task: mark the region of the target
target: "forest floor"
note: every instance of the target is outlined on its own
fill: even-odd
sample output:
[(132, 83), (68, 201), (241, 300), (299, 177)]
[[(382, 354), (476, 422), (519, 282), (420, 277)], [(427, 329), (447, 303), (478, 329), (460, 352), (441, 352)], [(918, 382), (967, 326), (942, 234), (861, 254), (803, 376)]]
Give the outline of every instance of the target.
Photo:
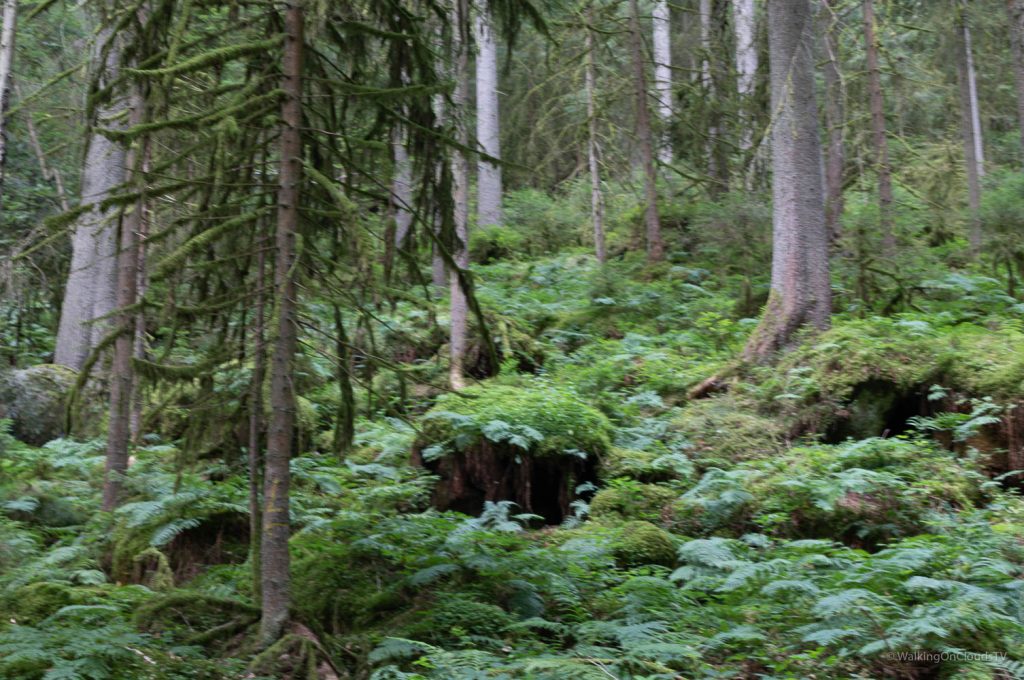
[[(307, 350), (299, 380), (302, 455), (293, 460), (292, 598), (295, 622), (288, 637), (260, 656), (252, 652), (254, 609), (244, 454), (234, 434), (243, 423), (248, 367), (226, 362), (210, 379), (151, 389), (151, 403), (163, 403), (128, 473), (129, 502), (112, 514), (97, 513), (104, 464), (102, 440), (59, 439), (38, 447), (0, 437), (0, 678), (201, 678), (266, 677), (384, 679), (571, 678), (1024, 678), (1024, 508), (1017, 474), (1024, 466), (1024, 309), (993, 280), (956, 273), (918, 283), (910, 311), (878, 316), (853, 309), (836, 314), (832, 330), (807, 338), (773, 366), (745, 366), (736, 359), (756, 319), (743, 277), (721, 280), (708, 270), (673, 264), (650, 270), (629, 254), (599, 270), (589, 253), (570, 249), (560, 254), (478, 266), (479, 298), (502, 355), (500, 375), (479, 380), (462, 395), (441, 393), (446, 368), (433, 311), (411, 301), (379, 311), (389, 330), (376, 343), (402, 369), (357, 375), (358, 422), (354, 448), (342, 458), (330, 454), (339, 392), (329, 357)], [(470, 367), (477, 377), (493, 373), (493, 361), (477, 346)]]

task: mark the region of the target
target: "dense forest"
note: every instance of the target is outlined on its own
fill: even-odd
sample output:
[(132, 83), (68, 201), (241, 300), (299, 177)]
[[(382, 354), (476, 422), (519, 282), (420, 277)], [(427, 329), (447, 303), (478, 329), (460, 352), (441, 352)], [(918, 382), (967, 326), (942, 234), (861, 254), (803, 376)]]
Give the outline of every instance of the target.
[(1024, 0), (0, 0), (0, 678), (13, 680), (200, 679), (367, 680), (1016, 679), (1024, 670)]

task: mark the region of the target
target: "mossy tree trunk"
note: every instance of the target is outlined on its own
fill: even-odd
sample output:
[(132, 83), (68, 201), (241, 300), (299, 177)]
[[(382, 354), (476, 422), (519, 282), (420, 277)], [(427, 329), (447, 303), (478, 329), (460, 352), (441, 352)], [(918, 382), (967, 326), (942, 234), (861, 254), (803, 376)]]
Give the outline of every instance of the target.
[(814, 82), (813, 17), (809, 0), (772, 0), (768, 5), (771, 85), (771, 108), (775, 117), (772, 124), (773, 208), (773, 253), (770, 297), (761, 322), (745, 347), (745, 358), (754, 361), (764, 361), (793, 343), (797, 331), (804, 327), (825, 329), (830, 323), (831, 303), (827, 236), (825, 227), (822, 179), (822, 160)]
[(301, 140), (302, 104), (303, 11), (302, 0), (290, 0), (285, 9), (281, 88), (284, 94), (281, 110), (280, 157), (276, 235), (275, 294), (277, 326), (271, 363), (270, 421), (268, 430), (264, 476), (263, 512), (261, 551), (261, 591), (262, 613), (259, 636), (262, 645), (268, 646), (281, 637), (289, 618), (290, 596), (289, 514), (290, 460), (293, 453), (296, 407), (293, 380), (294, 359), (297, 348), (297, 291), (295, 270), (302, 166), (302, 144)]
[(248, 499), (250, 530), (250, 558), (253, 581), (253, 596), (257, 601), (261, 596), (261, 552), (262, 520), (260, 483), (262, 479), (262, 455), (264, 407), (263, 388), (265, 373), (265, 260), (266, 244), (261, 236), (256, 241), (256, 287), (255, 312), (252, 333), (252, 352), (253, 368), (250, 383), (247, 453), (248, 481)]
[[(117, 255), (117, 291), (116, 306), (120, 311), (116, 319), (115, 337), (110, 373), (110, 406), (102, 509), (109, 511), (115, 509), (121, 500), (123, 477), (127, 470), (131, 435), (131, 408), (134, 382), (133, 357), (134, 352), (136, 315), (130, 309), (137, 302), (140, 235), (143, 229), (145, 179), (143, 169), (148, 137), (142, 136), (134, 141), (125, 157), (134, 188), (141, 193), (136, 202), (125, 211), (120, 222), (120, 246)], [(134, 127), (145, 120), (145, 99), (144, 84), (135, 84), (130, 100), (129, 111), (130, 125)]]

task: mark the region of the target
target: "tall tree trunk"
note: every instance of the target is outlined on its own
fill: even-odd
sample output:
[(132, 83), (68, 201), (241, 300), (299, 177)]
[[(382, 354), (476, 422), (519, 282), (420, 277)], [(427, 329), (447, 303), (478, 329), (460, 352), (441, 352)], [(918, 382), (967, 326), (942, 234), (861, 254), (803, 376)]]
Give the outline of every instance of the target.
[(984, 175), (984, 157), (973, 63), (969, 25), (965, 13), (966, 9), (960, 0), (956, 1), (957, 25), (956, 57), (961, 108), (961, 125), (968, 189), (968, 197), (970, 214), (969, 240), (972, 253), (977, 254), (981, 247), (982, 238), (980, 220), (981, 192), (981, 180)]
[(3, 189), (6, 177), (6, 164), (9, 122), (8, 117), (8, 111), (13, 75), (14, 52), (18, 4), (18, 0), (3, 0), (2, 15), (0, 22), (0, 206), (2, 206)]
[(671, 11), (667, 0), (655, 0), (652, 15), (652, 41), (654, 68), (654, 87), (657, 95), (658, 111), (661, 123), (662, 137), (658, 155), (662, 163), (671, 163), (673, 156), (673, 149), (668, 131), (673, 115), (672, 68), (671, 45)]
[(1024, 164), (1024, 0), (1006, 0), (1009, 23), (1009, 32), (1013, 58), (1015, 83), (1016, 87), (1018, 123), (1021, 139), (1021, 159)]
[[(433, 218), (433, 237), (431, 241), (431, 279), (433, 290), (439, 299), (449, 287), (447, 265), (442, 256), (438, 242), (443, 239), (442, 229), (445, 217), (442, 213), (442, 207), (435, 207)], [(448, 107), (446, 95), (439, 93), (432, 96), (432, 106), (436, 127), (443, 131), (448, 123)], [(455, 53), (449, 52), (447, 59), (443, 57), (437, 60), (437, 80), (444, 82), (452, 77), (450, 61)], [(436, 161), (434, 168), (434, 179), (438, 186), (444, 186), (444, 174), (449, 171), (450, 165), (446, 159)], [(445, 48), (442, 28), (438, 25), (435, 30), (436, 45), (439, 54), (443, 54)], [(449, 19), (454, 20), (455, 12), (449, 14)]]
[(413, 200), (413, 192), (412, 163), (406, 145), (406, 129), (404, 125), (398, 123), (393, 130), (392, 147), (394, 166), (394, 175), (392, 183), (392, 200), (395, 223), (394, 246), (398, 251), (404, 248), (412, 226), (413, 218), (412, 206)]
[(262, 445), (264, 406), (263, 393), (266, 355), (265, 340), (265, 264), (266, 244), (261, 233), (255, 240), (256, 253), (255, 314), (253, 329), (252, 356), (253, 366), (250, 383), (248, 436), (247, 447), (249, 524), (250, 528), (250, 544), (249, 549), (254, 600), (261, 600), (261, 554), (262, 520), (260, 483), (262, 479)]
[[(143, 160), (146, 155), (147, 137), (143, 136), (135, 141), (125, 157), (134, 188), (141, 192), (134, 205), (125, 210), (120, 221), (120, 247), (116, 254), (117, 276), (117, 289), (116, 306), (119, 310), (116, 321), (114, 346), (110, 372), (110, 402), (102, 508), (106, 511), (113, 511), (120, 504), (123, 476), (127, 472), (131, 431), (130, 418), (134, 379), (132, 362), (134, 342), (134, 313), (129, 309), (137, 302), (139, 236), (143, 228), (144, 190)], [(136, 85), (130, 99), (129, 116), (130, 126), (138, 125), (144, 121), (145, 96), (140, 85)]]
[(706, 150), (707, 160), (707, 173), (712, 181), (710, 189), (712, 195), (717, 196), (727, 188), (727, 182), (723, 182), (723, 174), (725, 169), (721, 166), (723, 162), (720, 145), (720, 130), (716, 120), (718, 114), (714, 107), (717, 101), (716, 66), (712, 59), (714, 44), (714, 22), (716, 6), (715, 0), (700, 0), (698, 5), (701, 57), (700, 80), (707, 101), (711, 104), (710, 117), (708, 121)]
[(874, 160), (878, 184), (879, 217), (883, 238), (883, 247), (888, 254), (895, 244), (892, 213), (893, 194), (882, 89), (878, 55), (878, 46), (875, 29), (874, 0), (863, 0), (864, 35), (866, 52), (869, 94), (874, 152)]
[[(452, 13), (453, 38), (452, 51), (455, 84), (452, 96), (452, 115), (455, 131), (455, 138), (461, 147), (451, 149), (451, 167), (454, 219), (453, 260), (458, 269), (466, 269), (469, 263), (468, 240), (469, 194), (469, 163), (464, 149), (469, 142), (466, 120), (469, 86), (468, 61), (468, 38), (469, 6), (467, 0), (456, 0)], [(454, 270), (449, 273), (450, 307), (450, 328), (449, 349), (450, 353), (449, 380), (451, 388), (457, 390), (465, 387), (464, 364), (467, 340), (467, 324), (468, 302), (460, 280), (459, 271)]]
[(973, 47), (969, 21), (966, 19), (966, 7), (961, 27), (963, 35), (965, 65), (970, 104), (970, 119), (974, 144), (975, 159), (979, 180), (985, 176), (984, 142), (981, 124), (979, 100), (977, 88), (976, 73), (973, 56)]
[[(139, 217), (136, 250), (136, 298), (141, 300), (145, 294), (148, 283), (146, 262), (147, 246), (150, 224), (150, 207), (144, 195), (139, 202)], [(141, 384), (133, 380), (129, 423), (130, 439), (133, 444), (138, 444), (141, 440), (142, 433), (144, 397)], [(141, 306), (134, 314), (132, 330), (132, 358), (141, 360), (145, 357), (146, 347), (146, 327), (145, 308)], [(141, 170), (144, 177), (148, 176), (150, 165), (150, 146), (147, 142), (144, 146), (141, 162)]]
[(645, 199), (645, 227), (647, 259), (650, 264), (664, 260), (664, 249), (657, 200), (656, 175), (652, 134), (648, 104), (648, 94), (643, 55), (642, 38), (639, 20), (638, 0), (630, 0), (630, 33), (636, 113), (636, 127), (644, 173)]
[(352, 367), (352, 354), (340, 307), (335, 304), (334, 309), (334, 322), (336, 331), (336, 379), (338, 383), (340, 392), (335, 421), (335, 430), (332, 445), (333, 452), (340, 458), (346, 455), (352, 448), (355, 432), (355, 396), (353, 391), (351, 375)]
[(824, 207), (822, 181), (822, 159), (814, 81), (813, 17), (809, 0), (771, 0), (768, 5), (771, 105), (775, 118), (772, 131), (773, 201), (773, 253), (770, 297), (761, 322), (748, 342), (745, 352), (747, 360), (765, 361), (778, 351), (791, 345), (798, 330), (806, 326), (823, 329), (830, 323), (831, 304), (827, 235), (824, 224)]
[(825, 216), (826, 226), (831, 243), (836, 244), (841, 236), (841, 220), (844, 206), (843, 187), (845, 156), (844, 129), (845, 123), (843, 84), (839, 66), (838, 18), (836, 14), (836, 6), (839, 0), (823, 0), (825, 5), (824, 21), (826, 25), (823, 31), (825, 52), (825, 60), (823, 66), (825, 86), (825, 118), (828, 134), (828, 150), (825, 171), (826, 198), (825, 203)]
[(284, 37), (281, 88), (284, 94), (281, 110), (280, 157), (276, 235), (275, 289), (278, 323), (271, 362), (270, 419), (265, 457), (261, 556), (262, 576), (262, 614), (259, 637), (262, 645), (270, 645), (281, 636), (289, 618), (290, 596), (290, 559), (289, 550), (290, 528), (290, 462), (293, 452), (295, 429), (295, 398), (293, 382), (293, 368), (297, 345), (297, 329), (296, 242), (299, 224), (300, 185), (302, 170), (302, 146), (300, 129), (302, 118), (303, 0), (289, 0), (284, 12)]
[(713, 86), (711, 72), (711, 65), (710, 60), (711, 48), (712, 0), (699, 0), (698, 9), (700, 44), (700, 83), (705, 90), (710, 90)]
[[(103, 338), (109, 329), (109, 323), (98, 321), (115, 310), (117, 294), (118, 208), (104, 210), (94, 207), (79, 218), (72, 234), (72, 255), (56, 341), (55, 362), (78, 370), (82, 368), (92, 350)], [(114, 91), (111, 101), (99, 107), (89, 135), (81, 182), (81, 204), (96, 206), (126, 180), (126, 147), (110, 140), (99, 132), (97, 128), (123, 129), (126, 101)], [(108, 85), (118, 79), (120, 55), (114, 34), (107, 29), (98, 36), (93, 54), (96, 67), (102, 70), (101, 84)], [(114, 40), (107, 52), (106, 60), (102, 61), (104, 43)]]
[[(478, 50), (476, 64), (477, 141), (483, 153), (500, 160), (500, 125), (498, 91), (497, 45), (489, 0), (481, 0), (475, 21), (475, 34)], [(500, 165), (481, 157), (478, 163), (478, 188), (477, 226), (501, 225), (503, 221), (502, 206), (502, 173)]]
[(585, 85), (587, 101), (588, 127), (588, 161), (591, 184), (591, 212), (596, 256), (599, 263), (603, 264), (607, 259), (604, 226), (604, 209), (599, 162), (599, 151), (595, 94), (596, 88), (596, 58), (593, 34), (594, 13), (592, 3), (587, 8), (587, 23), (585, 37), (587, 55), (585, 77)]
[(755, 92), (758, 56), (755, 38), (755, 0), (734, 0), (733, 6), (734, 10), (735, 52), (737, 79), (737, 91), (742, 105), (740, 149), (744, 156), (748, 155), (752, 146), (752, 132), (751, 99)]

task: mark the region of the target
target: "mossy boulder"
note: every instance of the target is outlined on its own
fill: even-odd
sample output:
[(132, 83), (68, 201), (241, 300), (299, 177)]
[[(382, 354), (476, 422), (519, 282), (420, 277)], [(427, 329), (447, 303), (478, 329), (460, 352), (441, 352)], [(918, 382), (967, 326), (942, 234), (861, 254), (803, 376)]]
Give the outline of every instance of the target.
[(1024, 343), (1024, 334), (1014, 325), (998, 320), (982, 325), (974, 323), (943, 324), (941, 318), (905, 315), (894, 318), (875, 317), (842, 321), (830, 330), (817, 336), (784, 357), (777, 366), (760, 369), (753, 376), (763, 411), (772, 413), (792, 433), (826, 433), (830, 441), (838, 441), (847, 436), (862, 438), (903, 431), (908, 417), (927, 414), (935, 405), (929, 404), (925, 396), (931, 384), (939, 384), (959, 394), (976, 397), (989, 396), (1002, 401), (1016, 401), (1024, 391), (1024, 358), (1019, 349)]
[(627, 567), (648, 565), (675, 566), (677, 549), (675, 541), (669, 533), (649, 522), (641, 521), (630, 521), (621, 526), (621, 535), (613, 542), (613, 552), (618, 566)]
[(688, 403), (673, 421), (673, 427), (685, 435), (693, 447), (690, 455), (700, 467), (729, 467), (741, 461), (774, 457), (785, 449), (785, 429), (778, 419), (763, 415), (752, 400), (738, 394), (728, 393)]
[(44, 364), (37, 366), (0, 373), (0, 418), (11, 420), (11, 434), (18, 439), (31, 445), (38, 446), (65, 435), (65, 417), (68, 396), (75, 383), (77, 375), (73, 369), (55, 364)]
[(67, 584), (47, 581), (39, 581), (22, 586), (5, 598), (4, 606), (5, 614), (22, 624), (35, 624), (52, 615), (62, 608), (74, 604), (79, 604), (82, 599), (82, 594), (77, 592), (75, 588)]
[(681, 453), (650, 451), (617, 447), (613, 447), (602, 460), (601, 465), (602, 476), (606, 478), (626, 477), (644, 482), (663, 482), (690, 478), (693, 473), (693, 463)]
[(679, 494), (670, 488), (653, 484), (646, 484), (627, 479), (614, 480), (612, 486), (599, 490), (590, 502), (589, 509), (590, 516), (595, 519), (641, 520), (657, 521)]

